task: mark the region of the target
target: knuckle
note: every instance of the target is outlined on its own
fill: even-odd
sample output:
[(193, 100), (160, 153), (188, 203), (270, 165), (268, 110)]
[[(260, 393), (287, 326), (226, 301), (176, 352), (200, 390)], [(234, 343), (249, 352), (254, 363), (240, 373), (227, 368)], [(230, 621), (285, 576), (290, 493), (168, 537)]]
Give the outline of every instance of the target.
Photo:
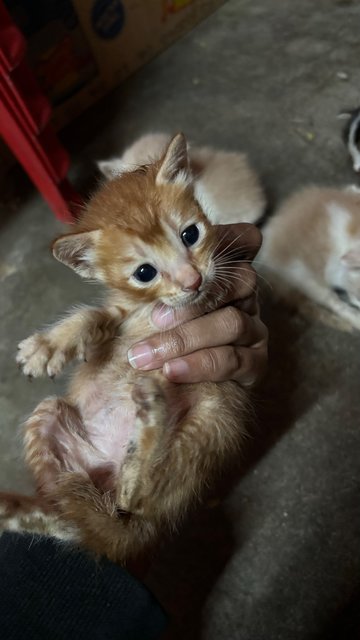
[(237, 382), (247, 386), (252, 386), (257, 379), (257, 367), (255, 366), (255, 362), (256, 358), (247, 350), (242, 350), (241, 354), (238, 354), (238, 368), (236, 372), (236, 378)]
[(251, 316), (256, 316), (258, 310), (257, 305), (257, 297), (256, 292), (252, 292), (246, 297), (244, 297), (235, 301), (234, 306)]
[(269, 330), (265, 323), (264, 324), (261, 320), (261, 326), (263, 337), (263, 341), (264, 339), (265, 347), (268, 343), (269, 335)]
[(259, 350), (258, 357), (259, 362), (261, 367), (265, 369), (267, 368), (268, 360), (268, 345), (266, 342), (263, 346), (263, 348)]
[(208, 379), (212, 379), (217, 372), (219, 368), (219, 364), (217, 354), (214, 349), (207, 349), (204, 355), (202, 366), (203, 370), (205, 374)]
[(264, 322), (258, 317), (256, 319), (256, 340), (254, 340), (254, 344), (252, 346), (260, 352), (261, 351), (267, 352), (269, 336), (269, 332), (268, 328)]
[(247, 228), (246, 229), (246, 235), (248, 250), (248, 255), (253, 258), (257, 253), (261, 247), (263, 238), (260, 230), (254, 225), (249, 223), (245, 223)]
[(260, 249), (262, 244), (263, 238), (261, 231), (257, 228), (259, 227), (254, 226), (253, 231), (253, 244), (255, 244), (257, 248), (257, 252)]
[(223, 329), (224, 335), (229, 343), (234, 342), (244, 330), (245, 326), (244, 317), (240, 310), (232, 306), (227, 306), (223, 311), (223, 321), (224, 325)]
[(247, 273), (245, 277), (246, 279), (246, 283), (249, 289), (250, 289), (255, 292), (257, 285), (257, 275), (255, 270), (252, 266), (248, 266)]
[(239, 297), (242, 299), (251, 296), (252, 294), (256, 294), (257, 288), (257, 274), (254, 268), (249, 264), (241, 265), (241, 268), (239, 272), (239, 276), (237, 288)]
[(252, 318), (254, 330), (254, 337), (253, 342), (251, 346), (259, 350), (267, 347), (269, 335), (269, 331), (267, 327), (263, 321), (258, 317)]
[(239, 358), (235, 347), (228, 346), (215, 351), (209, 350), (208, 357), (208, 370), (207, 368), (208, 379), (220, 381), (236, 379), (239, 367)]
[(227, 366), (230, 373), (230, 376), (234, 379), (235, 379), (237, 375), (242, 363), (241, 358), (238, 351), (235, 347), (231, 347), (231, 349), (229, 352), (227, 360)]
[(247, 387), (252, 387), (258, 384), (264, 376), (267, 368), (267, 349), (262, 349), (258, 350), (246, 349), (241, 353), (241, 364), (238, 371), (237, 381)]
[(171, 353), (175, 353), (181, 355), (185, 353), (186, 349), (186, 338), (183, 331), (180, 327), (175, 329), (171, 333), (169, 344)]

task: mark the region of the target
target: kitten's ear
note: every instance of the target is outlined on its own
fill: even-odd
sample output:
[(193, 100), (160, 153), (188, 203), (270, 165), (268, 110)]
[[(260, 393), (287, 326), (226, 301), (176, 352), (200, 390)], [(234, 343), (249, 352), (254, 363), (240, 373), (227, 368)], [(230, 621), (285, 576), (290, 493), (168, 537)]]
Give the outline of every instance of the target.
[(95, 259), (95, 248), (100, 236), (100, 231), (96, 230), (90, 232), (76, 233), (62, 236), (55, 240), (52, 246), (52, 251), (55, 258), (72, 269), (84, 278), (99, 278), (98, 271)]
[(341, 261), (343, 265), (349, 269), (360, 269), (360, 246), (357, 246), (349, 251), (341, 257)]
[(96, 163), (99, 170), (106, 178), (110, 180), (117, 176), (122, 174), (126, 169), (121, 160), (115, 158), (113, 159), (98, 161)]
[(183, 184), (185, 185), (189, 183), (191, 179), (187, 146), (187, 143), (184, 134), (178, 133), (170, 142), (162, 159), (161, 164), (156, 177), (156, 184), (165, 184), (172, 183)]

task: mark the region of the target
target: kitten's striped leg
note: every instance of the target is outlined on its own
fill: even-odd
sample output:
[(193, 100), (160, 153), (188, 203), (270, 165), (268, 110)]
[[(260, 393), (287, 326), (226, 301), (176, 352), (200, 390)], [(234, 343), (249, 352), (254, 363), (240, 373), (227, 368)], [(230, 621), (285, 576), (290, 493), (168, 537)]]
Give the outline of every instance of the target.
[(220, 385), (214, 385), (210, 396), (208, 392), (202, 397), (199, 392), (196, 403), (173, 428), (168, 423), (159, 442), (161, 448), (152, 459), (149, 467), (145, 485), (141, 486), (142, 514), (149, 519), (166, 516), (168, 522), (175, 523), (193, 501), (199, 499), (203, 489), (217, 474), (222, 467), (225, 459), (236, 458), (239, 450), (239, 446), (246, 432), (244, 428), (247, 404), (247, 393), (242, 391), (235, 382), (227, 382)]
[(48, 500), (56, 501), (58, 483), (64, 473), (75, 473), (82, 474), (85, 480), (90, 479), (97, 488), (103, 491), (111, 491), (114, 486), (114, 464), (104, 458), (102, 454), (93, 446), (84, 427), (81, 416), (76, 407), (71, 405), (61, 398), (49, 397), (40, 403), (25, 424), (25, 439), (26, 461), (34, 476), (38, 492)]
[(65, 471), (85, 472), (89, 454), (92, 449), (83, 426), (81, 417), (76, 408), (67, 403), (63, 398), (49, 397), (41, 402), (36, 408), (25, 424), (25, 453), (26, 461), (32, 472), (36, 482), (37, 489), (41, 494), (46, 496), (56, 492), (56, 485), (60, 474)]
[(137, 514), (141, 514), (143, 510), (142, 503), (142, 498), (148, 494), (151, 486), (150, 476), (153, 466), (156, 461), (159, 447), (164, 447), (165, 434), (167, 422), (165, 399), (160, 386), (150, 375), (140, 377), (136, 382), (133, 389), (132, 396), (137, 408), (134, 434), (128, 445), (127, 454), (121, 468), (116, 495), (116, 502), (119, 508)]

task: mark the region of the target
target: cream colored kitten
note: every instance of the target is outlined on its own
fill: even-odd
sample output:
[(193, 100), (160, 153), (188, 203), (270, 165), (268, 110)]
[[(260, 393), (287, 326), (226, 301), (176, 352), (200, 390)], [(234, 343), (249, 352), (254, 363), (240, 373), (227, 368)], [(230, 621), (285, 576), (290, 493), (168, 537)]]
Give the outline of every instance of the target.
[(269, 222), (263, 231), (264, 237), (263, 247), (258, 257), (259, 268), (267, 275), (274, 287), (276, 292), (294, 302), (293, 294), (300, 293), (335, 314), (353, 328), (360, 330), (360, 191), (354, 186), (342, 190), (329, 188), (309, 187), (296, 193), (283, 203), (279, 210)]
[[(249, 164), (247, 156), (243, 153), (215, 150), (209, 147), (194, 147), (189, 150), (190, 163), (192, 172), (195, 177), (195, 195), (210, 221), (214, 224), (225, 224), (237, 222), (257, 223), (263, 215), (266, 205), (264, 194), (257, 176)], [(160, 133), (146, 134), (129, 147), (121, 157), (99, 162), (98, 167), (108, 179), (160, 158), (169, 143), (170, 137), (166, 134)]]

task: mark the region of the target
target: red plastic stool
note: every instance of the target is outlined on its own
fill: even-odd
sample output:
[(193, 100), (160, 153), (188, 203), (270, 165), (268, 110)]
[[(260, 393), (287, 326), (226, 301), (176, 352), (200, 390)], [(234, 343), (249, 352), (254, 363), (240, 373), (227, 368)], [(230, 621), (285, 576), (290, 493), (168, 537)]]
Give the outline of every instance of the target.
[(24, 59), (26, 44), (23, 36), (10, 17), (3, 4), (0, 0), (0, 134), (59, 219), (68, 223), (74, 221), (82, 201), (79, 195), (66, 178), (70, 162), (68, 154), (59, 141), (49, 121), (51, 114), (51, 106), (47, 98), (43, 95), (32, 71)]

